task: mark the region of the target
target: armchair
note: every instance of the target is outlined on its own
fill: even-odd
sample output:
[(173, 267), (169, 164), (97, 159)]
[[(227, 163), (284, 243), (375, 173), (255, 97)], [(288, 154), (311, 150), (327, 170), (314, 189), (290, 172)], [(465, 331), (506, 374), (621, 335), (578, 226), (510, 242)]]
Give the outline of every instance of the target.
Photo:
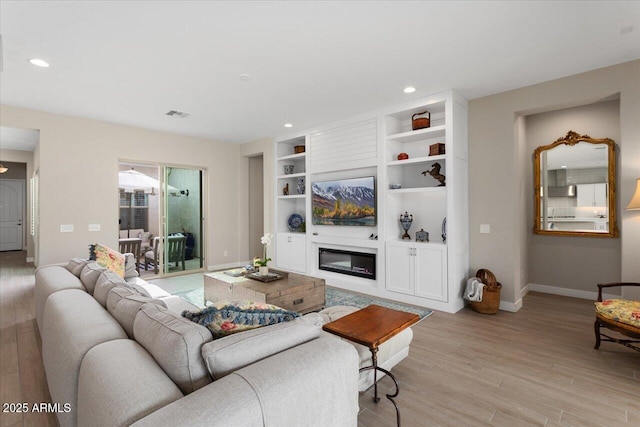
[[(621, 283), (598, 284), (598, 299), (596, 303), (596, 319), (594, 325), (596, 340), (594, 348), (598, 349), (600, 345), (601, 341), (605, 341), (618, 343), (640, 352), (640, 347), (636, 344), (640, 344), (640, 301), (636, 301), (620, 299), (602, 301), (602, 295), (603, 289), (615, 287), (640, 286), (640, 283), (623, 282)], [(612, 337), (601, 332), (599, 328), (606, 328), (631, 338), (632, 339), (621, 339)]]
[[(182, 270), (186, 270), (185, 261), (185, 256), (186, 236), (180, 235), (176, 235), (174, 236), (168, 236), (166, 240), (167, 248), (167, 258), (166, 263), (175, 262), (176, 266), (178, 268), (180, 261), (182, 265)], [(153, 240), (153, 247), (145, 253), (145, 270), (148, 270), (149, 264), (153, 262), (154, 268), (154, 272), (158, 275), (158, 267), (160, 255), (163, 250), (160, 246), (160, 238), (156, 236)]]

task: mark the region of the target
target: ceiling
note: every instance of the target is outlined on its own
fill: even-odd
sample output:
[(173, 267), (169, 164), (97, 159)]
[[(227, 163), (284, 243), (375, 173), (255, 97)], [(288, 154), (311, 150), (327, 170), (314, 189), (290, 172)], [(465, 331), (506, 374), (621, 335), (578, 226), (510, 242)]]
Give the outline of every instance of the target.
[[(640, 1), (459, 1), (441, 2), (367, 1), (313, 2), (101, 1), (0, 1), (3, 54), (0, 100), (3, 104), (72, 115), (234, 143), (248, 142), (263, 137), (282, 135), (451, 88), (471, 99), (640, 58)], [(40, 57), (51, 64), (48, 69), (36, 68), (27, 60)], [(171, 109), (192, 113), (187, 119), (166, 116)], [(412, 94), (402, 93), (408, 84), (418, 89)], [(293, 129), (283, 128), (284, 123), (293, 123)]]

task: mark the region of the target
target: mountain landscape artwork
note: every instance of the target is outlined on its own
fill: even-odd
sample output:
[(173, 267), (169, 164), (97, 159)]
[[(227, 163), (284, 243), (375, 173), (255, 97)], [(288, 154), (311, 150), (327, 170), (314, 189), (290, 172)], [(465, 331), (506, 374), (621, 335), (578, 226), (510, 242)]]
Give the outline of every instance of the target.
[(374, 177), (356, 178), (312, 183), (312, 212), (313, 224), (320, 225), (376, 226), (375, 181)]

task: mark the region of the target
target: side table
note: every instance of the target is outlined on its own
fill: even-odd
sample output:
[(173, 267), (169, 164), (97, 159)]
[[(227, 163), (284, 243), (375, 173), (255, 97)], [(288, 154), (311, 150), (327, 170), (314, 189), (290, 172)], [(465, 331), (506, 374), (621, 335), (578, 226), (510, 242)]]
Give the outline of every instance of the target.
[(377, 354), (379, 345), (421, 320), (418, 315), (388, 308), (377, 305), (369, 305), (367, 307), (324, 325), (323, 330), (351, 341), (368, 347), (372, 355), (372, 366), (362, 367), (359, 371), (374, 370), (374, 403), (379, 401), (377, 386), (377, 371), (381, 371), (390, 377), (395, 385), (395, 393), (385, 395), (393, 403), (396, 410), (397, 423), (400, 427), (400, 413), (397, 405), (393, 398), (397, 397), (399, 393), (398, 382), (390, 372), (377, 365)]

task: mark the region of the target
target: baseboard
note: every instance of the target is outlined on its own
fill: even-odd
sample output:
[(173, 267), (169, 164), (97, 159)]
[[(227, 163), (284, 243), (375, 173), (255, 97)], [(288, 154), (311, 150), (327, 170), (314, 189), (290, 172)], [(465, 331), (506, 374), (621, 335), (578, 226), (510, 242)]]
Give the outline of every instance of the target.
[(499, 309), (505, 311), (511, 312), (515, 312), (519, 311), (522, 307), (522, 299), (520, 298), (514, 303), (507, 302), (503, 301), (500, 301)]
[(520, 298), (524, 298), (529, 291), (529, 285), (527, 284), (522, 290), (521, 288), (520, 294)]
[[(528, 290), (544, 293), (557, 295), (577, 298), (590, 300), (595, 301), (598, 295), (597, 291), (587, 291), (544, 285), (530, 283), (526, 286), (530, 289)], [(619, 295), (603, 294), (603, 299), (612, 299), (621, 298)]]

